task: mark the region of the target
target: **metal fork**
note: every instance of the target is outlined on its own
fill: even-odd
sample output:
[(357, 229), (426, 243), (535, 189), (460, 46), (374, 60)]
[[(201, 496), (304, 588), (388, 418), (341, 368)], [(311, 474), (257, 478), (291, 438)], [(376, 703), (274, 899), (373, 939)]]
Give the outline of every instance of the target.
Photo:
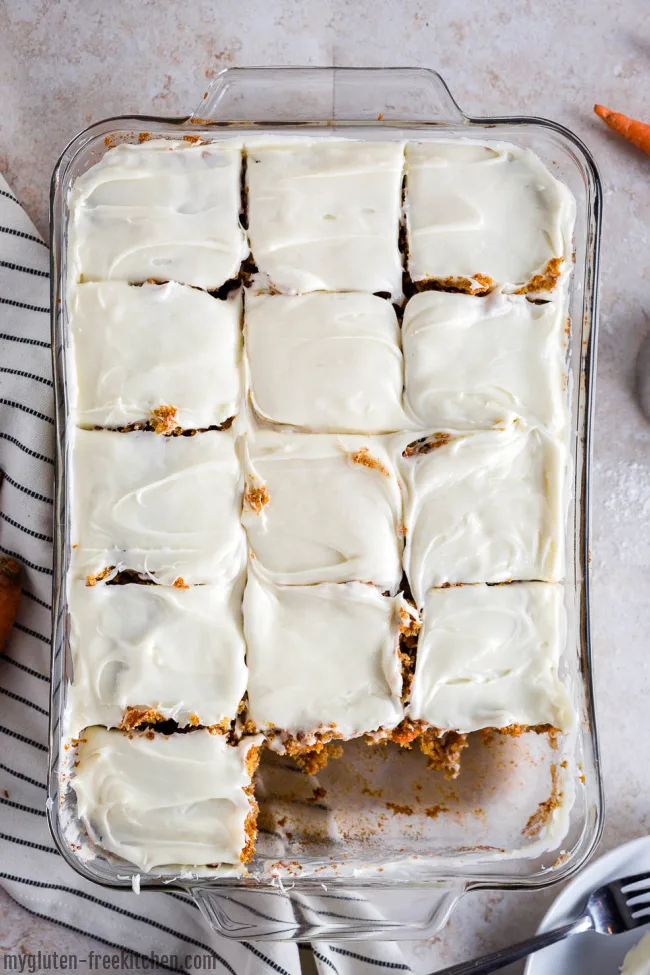
[(487, 975), (542, 949), (573, 935), (591, 931), (606, 935), (618, 934), (650, 922), (650, 872), (615, 880), (599, 888), (590, 895), (577, 919), (551, 931), (543, 933), (509, 947), (473, 960), (440, 970), (436, 975)]

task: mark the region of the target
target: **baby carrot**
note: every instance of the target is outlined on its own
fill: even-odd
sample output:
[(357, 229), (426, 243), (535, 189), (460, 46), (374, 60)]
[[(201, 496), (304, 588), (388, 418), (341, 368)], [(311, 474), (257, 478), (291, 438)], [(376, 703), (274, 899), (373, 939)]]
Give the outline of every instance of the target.
[(595, 104), (594, 109), (595, 113), (613, 130), (650, 155), (650, 125), (630, 118), (620, 113), (614, 112), (601, 105)]
[(21, 567), (19, 563), (12, 559), (5, 557), (0, 557), (0, 652), (2, 651), (7, 641), (18, 611), (21, 592)]

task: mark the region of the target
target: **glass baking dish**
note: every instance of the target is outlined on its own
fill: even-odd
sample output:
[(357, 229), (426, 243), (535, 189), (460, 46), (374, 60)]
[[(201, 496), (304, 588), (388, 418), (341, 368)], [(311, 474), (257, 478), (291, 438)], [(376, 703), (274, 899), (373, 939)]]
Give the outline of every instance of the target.
[[(112, 888), (180, 889), (190, 893), (214, 930), (234, 939), (412, 939), (432, 936), (443, 925), (461, 894), (478, 889), (538, 889), (567, 878), (584, 864), (600, 839), (603, 809), (592, 691), (589, 604), (589, 463), (597, 320), (597, 281), (602, 189), (590, 151), (568, 130), (552, 121), (526, 117), (470, 118), (462, 113), (439, 74), (425, 69), (227, 68), (215, 79), (195, 114), (184, 118), (123, 117), (97, 122), (76, 137), (62, 154), (53, 174), (51, 200), (52, 254), (52, 335), (56, 413), (55, 520), (51, 720), (48, 816), (55, 844), (72, 868), (89, 880)], [(75, 845), (75, 811), (65, 769), (70, 757), (62, 739), (62, 717), (71, 669), (67, 604), (69, 461), (66, 282), (68, 199), (73, 180), (101, 158), (107, 147), (144, 136), (222, 138), (270, 131), (330, 139), (333, 135), (369, 139), (430, 139), (459, 137), (509, 141), (534, 150), (576, 197), (575, 264), (570, 288), (569, 385), (571, 404), (571, 498), (567, 517), (566, 646), (564, 665), (575, 692), (578, 720), (575, 732), (556, 743), (541, 735), (472, 737), (459, 780), (450, 783), (428, 769), (420, 752), (350, 742), (344, 756), (314, 777), (297, 774), (288, 761), (272, 756), (262, 764), (259, 783), (260, 827), (256, 854), (247, 877), (138, 875), (135, 868), (105, 855), (86, 841)]]

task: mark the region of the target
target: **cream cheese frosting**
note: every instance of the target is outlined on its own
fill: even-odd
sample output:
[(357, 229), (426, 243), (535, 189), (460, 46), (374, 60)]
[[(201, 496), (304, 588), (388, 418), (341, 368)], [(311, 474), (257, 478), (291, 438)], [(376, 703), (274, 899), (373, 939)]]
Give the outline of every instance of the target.
[(264, 145), (257, 142), (247, 146), (248, 229), (254, 262), (274, 289), (289, 295), (315, 291), (346, 291), (385, 292), (395, 297), (401, 294), (402, 270), (398, 241), (404, 144), (363, 141), (293, 139)]
[(221, 301), (200, 290), (175, 283), (135, 287), (120, 281), (76, 285), (70, 296), (70, 324), (74, 357), (74, 381), (70, 382), (71, 408), (79, 425), (120, 426), (149, 419), (150, 412), (163, 405), (175, 407), (177, 425), (189, 429), (219, 425), (237, 412), (241, 391), (241, 297)]
[(431, 590), (426, 597), (408, 713), (413, 720), (421, 720), (441, 730), (451, 729), (464, 733), (492, 727), (551, 725), (559, 730), (568, 730), (572, 723), (572, 708), (568, 693), (558, 674), (558, 663), (565, 640), (563, 586), (531, 582), (497, 586), (481, 584)]
[(563, 302), (533, 303), (524, 298), (495, 292), (485, 297), (425, 290), (411, 298), (405, 308), (402, 330), (405, 370), (405, 406), (422, 428), (485, 429), (499, 425), (514, 414), (554, 431), (562, 431), (567, 423), (565, 344), (566, 311)]
[(75, 431), (72, 454), (71, 567), (75, 579), (98, 575), (110, 567), (144, 573), (160, 584), (171, 585), (179, 578), (188, 584), (231, 581), (241, 570), (245, 559), (245, 537), (240, 523), (242, 479), (233, 436), (229, 431), (206, 432), (193, 436), (162, 437), (150, 432)]
[(261, 431), (247, 439), (243, 522), (258, 571), (271, 581), (283, 584), (303, 584), (358, 581), (373, 583), (380, 589), (396, 592), (402, 577), (401, 550), (402, 502), (399, 481), (386, 446), (377, 438), (348, 435), (283, 434)]
[(66, 734), (76, 738), (83, 729), (92, 725), (119, 726), (128, 707), (152, 709), (182, 725), (199, 723), (209, 726), (233, 720), (246, 687), (247, 675), (241, 613), (242, 584), (193, 586), (187, 589), (133, 584), (88, 586), (82, 581), (72, 581), (69, 591), (70, 637), (74, 679), (67, 695)]
[(403, 716), (401, 700), (402, 682), (400, 660), (398, 655), (401, 615), (412, 612), (401, 596), (386, 597), (373, 587), (356, 582), (338, 585), (329, 583), (311, 586), (276, 586), (264, 581), (253, 568), (249, 571), (244, 600), (244, 629), (248, 648), (249, 684), (249, 716), (260, 731), (280, 730), (309, 743), (319, 731), (332, 731), (346, 739), (397, 725)]
[(262, 737), (246, 737), (237, 745), (228, 744), (225, 737), (205, 730), (170, 736), (135, 733), (130, 734), (94, 727), (86, 730), (79, 744), (77, 767), (70, 783), (76, 794), (78, 813), (92, 840), (105, 850), (134, 864), (143, 872), (176, 865), (191, 867), (224, 864), (235, 865), (243, 872), (241, 857), (247, 842), (246, 819), (254, 810), (252, 798), (244, 791), (252, 784), (247, 762), (252, 749), (262, 746)]
[(316, 432), (380, 433), (401, 429), (408, 425), (402, 406), (403, 368), (399, 326), (392, 303), (376, 296), (351, 293), (333, 294), (317, 293), (303, 296), (264, 295), (247, 294), (245, 301), (245, 345), (250, 375), (252, 403), (261, 416), (276, 423), (289, 424)]
[(475, 276), (482, 275), (509, 291), (532, 287), (541, 294), (552, 293), (554, 282), (532, 281), (538, 275), (545, 276), (550, 261), (558, 261), (560, 272), (570, 272), (575, 202), (568, 188), (554, 177), (532, 151), (504, 143), (482, 143), (469, 140), (409, 142), (406, 149), (406, 210), (408, 245), (408, 268), (413, 281), (463, 278), (477, 287), (485, 286)]
[(638, 944), (628, 951), (625, 957), (623, 966), (621, 970), (621, 975), (650, 975), (650, 934), (645, 934)]
[(429, 452), (416, 452), (401, 459), (400, 465), (407, 492), (405, 519), (407, 532), (404, 559), (405, 570), (417, 605), (422, 606), (429, 589), (447, 584), (529, 580), (560, 581), (564, 574), (564, 486), (567, 456), (562, 443), (538, 428), (529, 428), (515, 421), (506, 428), (465, 434), (441, 434)]
[(73, 280), (121, 280), (136, 283), (148, 280), (171, 280), (213, 290), (238, 274), (242, 260), (249, 254), (246, 236), (239, 222), (241, 202), (241, 148), (236, 142), (192, 144), (180, 141), (152, 140), (139, 145), (123, 144), (107, 151), (101, 160), (75, 181), (70, 197), (69, 254)]

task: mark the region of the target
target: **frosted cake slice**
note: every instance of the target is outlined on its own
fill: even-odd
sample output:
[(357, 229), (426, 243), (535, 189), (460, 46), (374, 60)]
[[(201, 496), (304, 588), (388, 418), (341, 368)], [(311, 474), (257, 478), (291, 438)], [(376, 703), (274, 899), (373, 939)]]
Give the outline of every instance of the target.
[(448, 584), (539, 580), (560, 581), (564, 574), (564, 486), (567, 458), (563, 444), (537, 428), (528, 429), (516, 421), (504, 429), (464, 434), (440, 433), (406, 448), (401, 459), (401, 469), (407, 489), (405, 569), (417, 606), (421, 607), (430, 588)]
[(252, 778), (258, 761), (262, 737), (246, 737), (237, 745), (228, 744), (225, 736), (202, 730), (168, 736), (151, 733), (126, 733), (95, 727), (86, 730), (79, 742), (76, 768), (70, 781), (77, 798), (78, 814), (91, 839), (109, 853), (121, 857), (144, 872), (173, 867), (229, 867), (241, 874), (253, 854), (256, 835), (257, 804), (253, 796)]
[(388, 301), (372, 295), (319, 293), (305, 296), (257, 295), (247, 294), (245, 302), (245, 345), (250, 374), (252, 403), (261, 416), (276, 423), (296, 426), (314, 432), (342, 432), (379, 433), (403, 429), (407, 422), (402, 407), (403, 367), (399, 327), (393, 306)]
[(199, 290), (174, 283), (136, 287), (115, 281), (83, 284), (73, 289), (70, 298), (70, 320), (75, 370), (71, 387), (71, 408), (79, 425), (117, 427), (150, 421), (163, 432), (174, 425), (188, 430), (219, 425), (237, 413), (241, 389), (241, 299), (220, 300)]
[(255, 571), (250, 571), (244, 598), (244, 627), (248, 650), (249, 682), (249, 717), (254, 727), (268, 736), (272, 747), (295, 757), (334, 738), (345, 740), (370, 733), (380, 734), (395, 727), (403, 717), (401, 664), (399, 654), (400, 633), (413, 614), (401, 597), (384, 597), (372, 586), (357, 583), (280, 587), (264, 582)]
[(486, 144), (469, 140), (410, 142), (406, 150), (406, 201), (408, 268), (412, 281), (421, 284), (430, 282), (478, 293), (498, 284), (511, 292), (534, 292), (538, 297), (552, 295), (560, 278), (570, 272), (575, 202), (567, 187), (554, 178), (538, 157), (529, 150), (498, 142)]
[(273, 289), (285, 294), (297, 294), (314, 291), (360, 291), (401, 295), (402, 269), (398, 241), (403, 163), (403, 143), (293, 139), (273, 144), (253, 142), (247, 145), (247, 193), (249, 232), (253, 259), (263, 277)]
[(405, 407), (422, 428), (488, 429), (501, 424), (513, 414), (554, 431), (561, 431), (567, 423), (565, 350), (566, 340), (566, 311), (562, 302), (532, 303), (523, 297), (494, 293), (486, 297), (431, 291), (426, 291), (413, 296), (405, 307), (402, 332), (405, 367)]
[(71, 566), (73, 576), (92, 583), (116, 571), (131, 570), (166, 586), (231, 581), (241, 571), (245, 557), (245, 537), (240, 523), (242, 479), (231, 432), (207, 432), (192, 436), (162, 437), (150, 432), (75, 431), (72, 455)]
[[(620, 975), (650, 975), (650, 934), (645, 934), (637, 944), (626, 953)], [(639, 903), (639, 909), (644, 905)]]
[(119, 280), (142, 284), (145, 280), (172, 281), (214, 290), (239, 274), (241, 263), (249, 253), (245, 233), (239, 223), (241, 203), (241, 148), (234, 142), (191, 144), (185, 141), (155, 140), (136, 145), (123, 144), (109, 150), (97, 164), (75, 180), (70, 199), (69, 254), (72, 281)]
[(182, 725), (205, 725), (225, 732), (235, 717), (246, 687), (247, 675), (241, 613), (242, 584), (231, 586), (208, 585), (180, 588), (131, 584), (89, 586), (78, 580), (69, 585), (70, 639), (74, 678), (69, 690), (66, 720), (68, 736), (75, 737), (87, 726), (96, 725), (132, 727), (143, 722), (154, 723), (170, 718)]
[(401, 555), (404, 539), (401, 534), (402, 504), (399, 482), (388, 452), (379, 438), (350, 435), (319, 435), (260, 432), (247, 439), (243, 522), (258, 570), (275, 583), (302, 584), (357, 581), (373, 583), (381, 590), (397, 591), (402, 576)]
[(567, 690), (558, 675), (558, 663), (564, 647), (565, 634), (562, 586), (535, 582), (492, 586), (482, 584), (430, 590), (425, 599), (415, 669), (407, 712), (412, 721), (421, 722), (442, 732), (453, 730), (464, 734), (486, 728), (525, 728), (567, 730), (572, 723), (572, 707)]

